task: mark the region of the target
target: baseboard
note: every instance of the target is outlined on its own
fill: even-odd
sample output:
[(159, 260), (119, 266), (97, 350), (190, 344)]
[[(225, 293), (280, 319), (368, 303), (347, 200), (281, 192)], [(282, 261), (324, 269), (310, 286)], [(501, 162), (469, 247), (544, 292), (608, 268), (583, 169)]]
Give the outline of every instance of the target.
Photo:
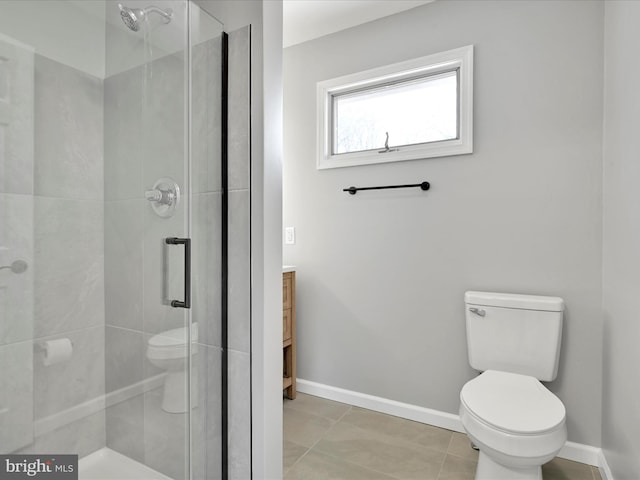
[(598, 466), (601, 476), (603, 480), (614, 480), (614, 478), (605, 456), (603, 451), (601, 450), (598, 456)]
[(578, 462), (595, 466), (599, 466), (599, 457), (602, 451), (601, 448), (573, 442), (567, 441), (564, 446), (558, 454), (559, 457)]
[[(297, 390), (300, 392), (359, 407), (447, 429), (458, 432), (464, 432), (459, 415), (444, 412), (371, 395), (322, 384), (297, 378)], [(568, 441), (558, 455), (562, 458), (603, 468), (603, 463), (609, 469), (600, 448)], [(610, 470), (606, 472), (607, 477), (602, 480), (613, 480)]]
[(297, 390), (304, 393), (379, 412), (459, 432), (464, 431), (458, 415), (443, 412), (413, 405), (375, 396), (317, 383), (297, 378)]

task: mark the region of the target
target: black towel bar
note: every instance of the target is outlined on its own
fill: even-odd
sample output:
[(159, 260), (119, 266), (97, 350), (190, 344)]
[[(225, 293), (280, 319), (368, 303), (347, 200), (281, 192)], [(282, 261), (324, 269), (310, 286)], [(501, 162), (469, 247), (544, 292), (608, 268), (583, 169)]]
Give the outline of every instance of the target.
[(352, 186), (348, 188), (343, 189), (344, 192), (348, 192), (352, 195), (356, 195), (357, 191), (364, 190), (375, 190), (388, 189), (409, 188), (418, 187), (425, 191), (430, 189), (430, 183), (426, 181), (418, 184), (394, 185), (387, 186), (365, 187), (356, 187)]

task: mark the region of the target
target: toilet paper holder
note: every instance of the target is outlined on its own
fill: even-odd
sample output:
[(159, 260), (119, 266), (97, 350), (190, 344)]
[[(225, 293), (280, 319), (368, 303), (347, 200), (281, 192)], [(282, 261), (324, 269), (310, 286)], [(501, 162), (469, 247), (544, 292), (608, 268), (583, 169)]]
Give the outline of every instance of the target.
[(36, 353), (41, 359), (42, 362), (45, 367), (49, 367), (63, 362), (67, 362), (72, 358), (74, 347), (73, 343), (68, 337), (64, 337), (53, 340), (41, 341), (34, 344), (34, 349)]
[[(44, 353), (46, 350), (46, 343), (47, 342), (44, 341), (40, 342), (34, 343), (34, 353)], [(71, 347), (75, 347), (74, 342), (70, 340)]]

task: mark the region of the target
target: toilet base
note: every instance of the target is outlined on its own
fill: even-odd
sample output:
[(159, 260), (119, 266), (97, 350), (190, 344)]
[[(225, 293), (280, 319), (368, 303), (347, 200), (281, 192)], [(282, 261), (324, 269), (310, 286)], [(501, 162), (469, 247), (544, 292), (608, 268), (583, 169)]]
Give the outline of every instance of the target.
[[(189, 411), (188, 405), (189, 399), (186, 393), (188, 383), (187, 370), (183, 369), (175, 372), (168, 372), (165, 379), (163, 391), (162, 410), (168, 413), (185, 413)], [(193, 382), (197, 382), (197, 373), (193, 375), (192, 390), (192, 409), (198, 406), (197, 384)]]
[(478, 463), (475, 478), (475, 480), (541, 480), (543, 479), (540, 465), (521, 468), (511, 467), (500, 464), (495, 461), (481, 450), (480, 450)]

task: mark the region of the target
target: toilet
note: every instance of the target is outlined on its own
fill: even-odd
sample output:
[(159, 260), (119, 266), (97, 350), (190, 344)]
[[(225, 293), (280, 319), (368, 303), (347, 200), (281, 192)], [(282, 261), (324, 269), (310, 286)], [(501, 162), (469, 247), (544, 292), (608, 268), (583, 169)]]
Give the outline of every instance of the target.
[[(182, 327), (162, 332), (151, 337), (148, 342), (147, 357), (152, 364), (166, 371), (163, 390), (162, 409), (169, 413), (184, 413), (189, 411), (188, 405), (189, 399), (187, 394), (188, 376), (187, 350), (188, 340), (188, 327)], [(191, 353), (192, 357), (197, 354), (198, 324), (192, 323), (192, 342)], [(193, 407), (197, 406), (197, 395), (194, 395), (191, 403)], [(197, 386), (191, 385), (191, 392), (198, 392)], [(190, 377), (197, 382), (197, 372)], [(192, 367), (195, 371), (195, 362), (192, 361)]]
[(479, 450), (479, 458), (475, 480), (542, 480), (541, 466), (555, 457), (567, 440), (566, 411), (562, 401), (546, 388), (540, 381), (553, 381), (557, 375), (561, 338), (564, 304), (562, 298), (554, 297), (467, 291), (465, 295), (466, 325), (468, 354), (471, 367), (483, 373), (464, 384), (460, 394), (460, 418), (467, 435)]

